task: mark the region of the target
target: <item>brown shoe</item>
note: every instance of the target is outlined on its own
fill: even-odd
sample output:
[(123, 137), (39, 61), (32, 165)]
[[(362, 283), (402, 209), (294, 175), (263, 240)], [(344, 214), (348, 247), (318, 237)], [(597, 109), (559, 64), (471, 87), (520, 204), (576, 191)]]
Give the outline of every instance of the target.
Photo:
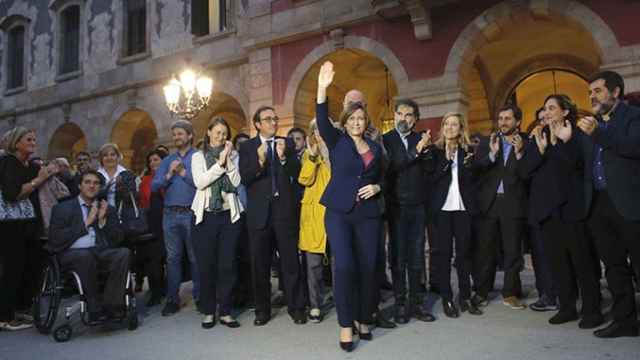
[(503, 304), (510, 307), (511, 308), (517, 310), (522, 310), (526, 309), (526, 306), (521, 300), (514, 296), (510, 296), (503, 299)]

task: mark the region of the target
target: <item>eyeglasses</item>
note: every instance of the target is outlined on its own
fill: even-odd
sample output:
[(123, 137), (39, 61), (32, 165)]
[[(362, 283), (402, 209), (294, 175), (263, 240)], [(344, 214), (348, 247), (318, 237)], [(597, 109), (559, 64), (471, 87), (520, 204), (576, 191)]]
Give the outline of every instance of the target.
[(262, 122), (266, 122), (277, 123), (279, 121), (279, 117), (275, 116), (273, 117), (266, 117), (261, 119), (260, 121)]

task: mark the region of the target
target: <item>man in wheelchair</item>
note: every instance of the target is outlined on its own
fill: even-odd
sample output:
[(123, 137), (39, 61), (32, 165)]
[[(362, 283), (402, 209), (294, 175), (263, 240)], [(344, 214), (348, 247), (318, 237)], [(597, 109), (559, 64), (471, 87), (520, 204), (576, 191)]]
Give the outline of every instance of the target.
[[(87, 302), (89, 322), (96, 322), (110, 318), (118, 319), (125, 316), (125, 295), (130, 256), (129, 250), (118, 246), (122, 236), (115, 208), (108, 205), (106, 199), (100, 199), (102, 183), (100, 175), (95, 170), (88, 170), (81, 175), (79, 187), (80, 192), (79, 196), (57, 204), (52, 211), (47, 249), (57, 255), (62, 269), (76, 272), (80, 279)], [(98, 273), (107, 275), (102, 304), (98, 300)]]

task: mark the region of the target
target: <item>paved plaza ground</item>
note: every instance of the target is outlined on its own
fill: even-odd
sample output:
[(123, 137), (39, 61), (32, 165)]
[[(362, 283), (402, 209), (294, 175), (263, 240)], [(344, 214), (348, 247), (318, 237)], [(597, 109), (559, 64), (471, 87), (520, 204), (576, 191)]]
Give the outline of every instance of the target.
[[(74, 337), (67, 343), (55, 343), (51, 336), (42, 335), (33, 330), (17, 332), (0, 332), (0, 360), (64, 359), (75, 360), (131, 359), (140, 360), (226, 359), (255, 359), (294, 360), (337, 359), (398, 360), (421, 359), (435, 360), (480, 359), (539, 360), (547, 359), (570, 360), (636, 360), (640, 359), (640, 338), (624, 338), (608, 340), (597, 339), (588, 331), (579, 329), (576, 322), (558, 326), (548, 325), (547, 320), (552, 313), (537, 313), (530, 310), (511, 310), (504, 306), (497, 293), (481, 318), (465, 314), (458, 319), (449, 319), (444, 316), (439, 298), (428, 296), (428, 302), (438, 319), (435, 323), (412, 322), (392, 330), (375, 329), (373, 342), (360, 342), (354, 352), (347, 354), (338, 349), (338, 331), (335, 309), (331, 309), (322, 324), (294, 325), (284, 309), (280, 310), (266, 327), (253, 327), (253, 313), (246, 311), (237, 317), (243, 326), (238, 329), (231, 329), (218, 325), (209, 331), (200, 328), (201, 315), (196, 312), (188, 296), (188, 287), (182, 287), (186, 305), (177, 315), (165, 318), (160, 315), (161, 306), (150, 309), (140, 309), (142, 321), (139, 329), (132, 332), (125, 329), (114, 329), (74, 327)], [(525, 290), (529, 292), (528, 303), (536, 300), (531, 271), (525, 271), (523, 275)], [(609, 305), (608, 291), (604, 290), (605, 299)], [(388, 310), (393, 300), (389, 299), (386, 303)]]

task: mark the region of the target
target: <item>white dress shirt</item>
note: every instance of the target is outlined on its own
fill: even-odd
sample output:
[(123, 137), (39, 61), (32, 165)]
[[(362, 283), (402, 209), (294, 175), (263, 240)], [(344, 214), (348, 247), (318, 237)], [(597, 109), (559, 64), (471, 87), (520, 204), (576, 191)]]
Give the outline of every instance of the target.
[(444, 211), (466, 211), (461, 195), (459, 186), (458, 175), (458, 154), (457, 150), (454, 154), (453, 162), (451, 164), (451, 180), (447, 197), (445, 202), (441, 210)]

